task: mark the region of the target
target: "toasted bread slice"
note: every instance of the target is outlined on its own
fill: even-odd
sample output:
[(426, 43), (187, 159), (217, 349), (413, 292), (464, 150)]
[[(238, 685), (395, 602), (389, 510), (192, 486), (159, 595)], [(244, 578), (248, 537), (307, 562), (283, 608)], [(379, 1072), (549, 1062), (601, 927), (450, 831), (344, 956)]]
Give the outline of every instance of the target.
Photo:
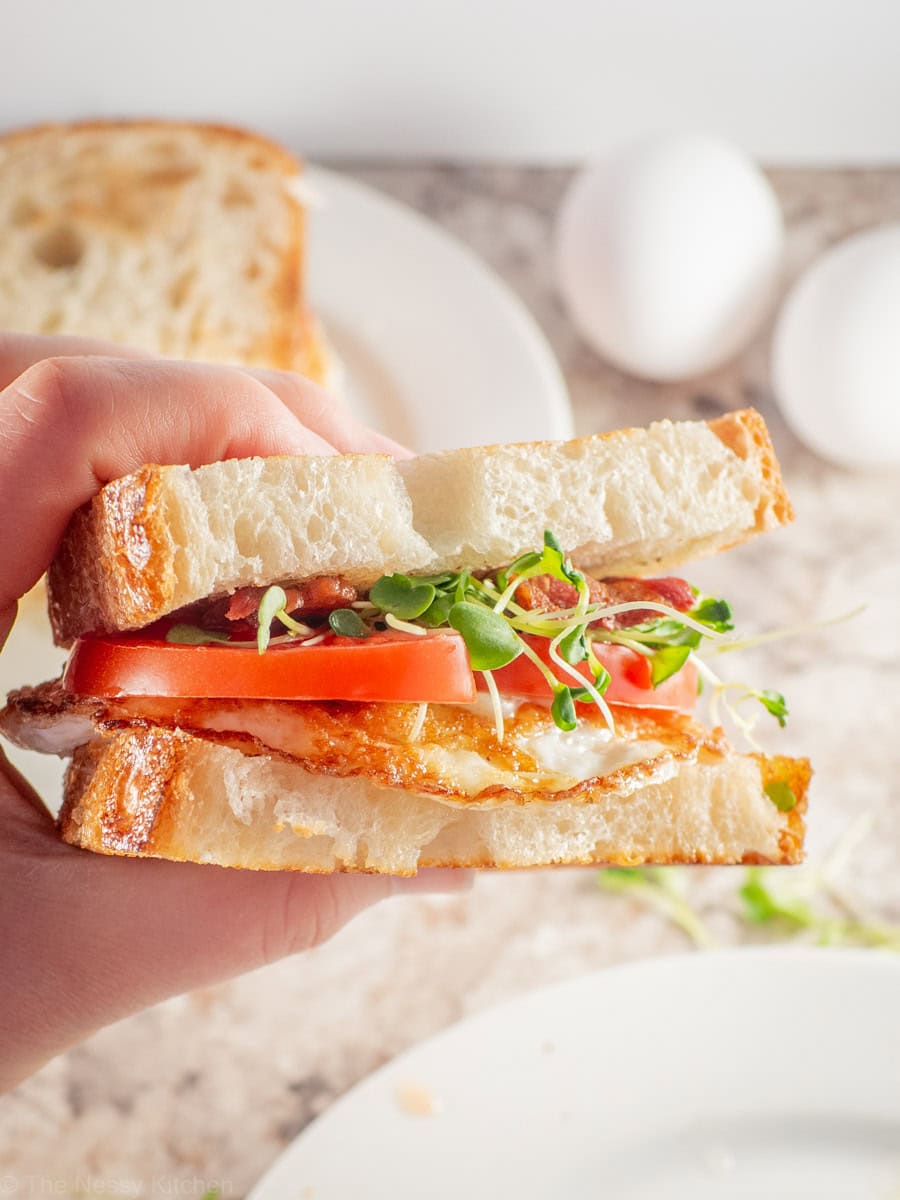
[(55, 635), (62, 644), (88, 631), (136, 629), (187, 604), (246, 586), (335, 573), (365, 587), (383, 573), (495, 568), (540, 545), (547, 525), (580, 565), (613, 574), (653, 573), (720, 549), (790, 520), (792, 514), (764, 422), (748, 409), (710, 422), (671, 422), (565, 442), (486, 447), (446, 452), (398, 463), (375, 456), (231, 461), (199, 468), (151, 466), (109, 485), (73, 518), (50, 572), (50, 606)]
[(325, 349), (302, 296), (304, 213), (293, 184), (301, 166), (285, 149), (256, 135), (221, 126), (159, 121), (122, 121), (48, 125), (12, 132), (0, 139), (0, 226), (4, 231), (0, 279), (0, 328), (22, 332), (75, 334), (105, 338), (171, 357), (231, 362), (295, 370), (321, 380), (325, 370)]
[[(60, 825), (65, 841), (101, 853), (219, 864), (232, 867), (328, 872), (340, 870), (409, 874), (428, 866), (517, 868), (558, 864), (793, 863), (800, 861), (809, 767), (805, 761), (740, 755), (719, 744), (680, 763), (673, 773), (625, 794), (586, 781), (575, 795), (534, 799), (509, 796), (490, 805), (450, 803), (438, 796), (381, 784), (363, 776), (332, 776), (276, 754), (248, 753), (215, 739), (165, 727), (132, 727), (79, 748), (68, 771)], [(764, 792), (765, 784), (775, 779), (787, 781), (798, 800), (794, 810), (781, 814)]]

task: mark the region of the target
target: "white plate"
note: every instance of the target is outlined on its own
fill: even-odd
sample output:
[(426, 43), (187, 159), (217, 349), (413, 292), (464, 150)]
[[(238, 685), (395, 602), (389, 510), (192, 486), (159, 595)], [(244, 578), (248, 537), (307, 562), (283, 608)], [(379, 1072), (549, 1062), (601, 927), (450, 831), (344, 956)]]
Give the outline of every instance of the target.
[[(900, 961), (869, 951), (761, 949), (653, 960), (602, 972), (526, 996), (475, 1017), (408, 1052), (360, 1084), (306, 1130), (253, 1191), (250, 1200), (385, 1198), (392, 1200), (556, 1200), (704, 1200), (711, 1197), (870, 1200), (900, 1199)], [(416, 1116), (399, 1100), (411, 1086), (422, 1091), (439, 1109), (434, 1116)]]
[(307, 286), (312, 306), (320, 316), (346, 375), (342, 391), (361, 418), (420, 451), (465, 445), (573, 436), (572, 416), (559, 367), (537, 325), (513, 294), (474, 254), (420, 215), (354, 180), (331, 171), (310, 166), (304, 179), (317, 203), (311, 211)]
[[(420, 451), (470, 444), (572, 436), (572, 418), (563, 378), (542, 333), (517, 299), (475, 255), (413, 211), (348, 178), (331, 171), (310, 166), (305, 181), (318, 202), (310, 219), (308, 285), (312, 307), (319, 313), (339, 361), (342, 392), (351, 408), (364, 420)], [(66, 655), (52, 646), (47, 620), (31, 601), (0, 656), (0, 696), (26, 682), (40, 682), (57, 674)], [(12, 748), (9, 755), (51, 804), (58, 803), (64, 764), (54, 758)]]

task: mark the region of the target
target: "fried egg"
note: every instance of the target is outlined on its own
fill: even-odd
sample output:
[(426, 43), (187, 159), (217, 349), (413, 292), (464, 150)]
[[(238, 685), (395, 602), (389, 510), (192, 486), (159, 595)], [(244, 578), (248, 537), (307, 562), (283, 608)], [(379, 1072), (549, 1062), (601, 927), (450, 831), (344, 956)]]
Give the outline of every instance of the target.
[(267, 755), (296, 762), (316, 774), (364, 778), (379, 785), (439, 797), (446, 803), (487, 808), (502, 804), (557, 800), (586, 801), (598, 795), (627, 795), (642, 787), (670, 779), (684, 762), (722, 752), (719, 739), (682, 713), (616, 708), (614, 733), (599, 712), (584, 716), (575, 731), (563, 732), (554, 723), (548, 707), (530, 702), (506, 702), (505, 737), (499, 741), (491, 716), (482, 705), (427, 705), (378, 703), (188, 700), (136, 697), (119, 701), (72, 697), (56, 683), (19, 691), (12, 696), (3, 721), (7, 735), (27, 746), (67, 756), (78, 746), (131, 726), (157, 725), (185, 731), (239, 748), (247, 755)]

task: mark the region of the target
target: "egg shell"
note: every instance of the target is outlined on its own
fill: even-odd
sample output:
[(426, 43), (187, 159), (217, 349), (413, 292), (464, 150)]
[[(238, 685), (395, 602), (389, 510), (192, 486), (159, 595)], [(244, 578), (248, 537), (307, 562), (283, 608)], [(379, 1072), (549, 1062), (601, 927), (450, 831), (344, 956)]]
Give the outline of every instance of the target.
[(767, 180), (749, 158), (725, 141), (703, 134), (669, 134), (638, 143), (578, 175), (563, 200), (557, 223), (556, 255), (560, 289), (579, 332), (605, 358), (630, 374), (662, 381), (686, 378), (706, 372), (728, 360), (753, 337), (770, 307), (783, 262), (784, 230), (779, 204)]
[(772, 373), (775, 393), (784, 416), (796, 435), (821, 456), (840, 465), (854, 467), (900, 465), (900, 225), (895, 224), (858, 234), (839, 243), (819, 257), (793, 286), (780, 315), (773, 342)]

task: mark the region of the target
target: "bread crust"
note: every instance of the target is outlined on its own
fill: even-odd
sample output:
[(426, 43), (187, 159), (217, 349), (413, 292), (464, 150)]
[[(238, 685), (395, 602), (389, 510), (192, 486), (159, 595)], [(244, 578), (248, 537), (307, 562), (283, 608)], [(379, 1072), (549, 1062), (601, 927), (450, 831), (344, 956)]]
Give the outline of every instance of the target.
[[(320, 852), (321, 822), (314, 814), (293, 818), (287, 835), (282, 824), (267, 831), (266, 818), (256, 811), (239, 817), (222, 807), (234, 829), (224, 832), (224, 821), (211, 811), (207, 793), (218, 802), (235, 768), (275, 789), (289, 779), (312, 786), (317, 777), (297, 765), (278, 764), (270, 785), (271, 757), (263, 754), (249, 756), (178, 729), (132, 727), (104, 741), (96, 741), (77, 750), (68, 773), (59, 824), (64, 840), (85, 849), (107, 854), (215, 863), (258, 870), (279, 869), (319, 872), (342, 870), (407, 873), (428, 865), (510, 869), (523, 866), (574, 864), (791, 863), (800, 862), (810, 769), (806, 760), (750, 756), (759, 768), (758, 780), (787, 779), (798, 801), (791, 813), (772, 815), (778, 830), (763, 846), (741, 841), (742, 831), (733, 829), (734, 811), (712, 817), (716, 837), (708, 844), (680, 844), (661, 854), (652, 851), (653, 836), (642, 849), (640, 816), (628, 844), (591, 851), (577, 843), (561, 855), (558, 849), (542, 858), (537, 837), (525, 857), (494, 853), (470, 838), (451, 852), (440, 840), (411, 851), (395, 833), (390, 861), (371, 860), (367, 846), (323, 859)], [(370, 799), (398, 806), (434, 806), (438, 802), (403, 790), (381, 788), (364, 795), (359, 781), (341, 781), (349, 805), (361, 804), (363, 815)], [(553, 823), (564, 803), (543, 800), (525, 808), (512, 804), (490, 814), (490, 820), (505, 822), (536, 817), (536, 828)], [(598, 794), (592, 805), (618, 814), (642, 806), (642, 792), (612, 801)], [(746, 759), (732, 753), (719, 766), (727, 787), (732, 774), (736, 784)], [(462, 827), (471, 814), (454, 810), (446, 817), (452, 829)], [(269, 836), (291, 842), (287, 852), (268, 853)], [(690, 793), (685, 787), (684, 805), (722, 802)], [(328, 778), (327, 787), (336, 788), (339, 782)], [(582, 811), (590, 815), (591, 802)]]
[(207, 134), (217, 139), (221, 138), (252, 147), (266, 156), (271, 167), (280, 171), (287, 177), (295, 176), (302, 164), (300, 160), (284, 147), (259, 133), (223, 123), (156, 118), (92, 118), (68, 122), (44, 122), (11, 130), (0, 134), (0, 147), (28, 141), (44, 136), (63, 136), (69, 133), (111, 129), (122, 131), (165, 131)]
[(750, 408), (725, 414), (707, 423), (711, 431), (737, 456), (745, 459), (753, 452), (759, 456), (761, 477), (764, 483), (756, 510), (756, 522), (753, 528), (746, 530), (743, 536), (731, 545), (739, 544), (755, 534), (773, 529), (793, 521), (794, 511), (783, 482), (773, 444), (764, 419), (757, 410)]
[(158, 466), (149, 465), (134, 474), (106, 485), (90, 504), (77, 510), (48, 572), (48, 610), (55, 638), (61, 645), (68, 642), (70, 629), (88, 630), (127, 628), (136, 613), (151, 614), (165, 609), (175, 587), (174, 547), (161, 498), (163, 477)]

